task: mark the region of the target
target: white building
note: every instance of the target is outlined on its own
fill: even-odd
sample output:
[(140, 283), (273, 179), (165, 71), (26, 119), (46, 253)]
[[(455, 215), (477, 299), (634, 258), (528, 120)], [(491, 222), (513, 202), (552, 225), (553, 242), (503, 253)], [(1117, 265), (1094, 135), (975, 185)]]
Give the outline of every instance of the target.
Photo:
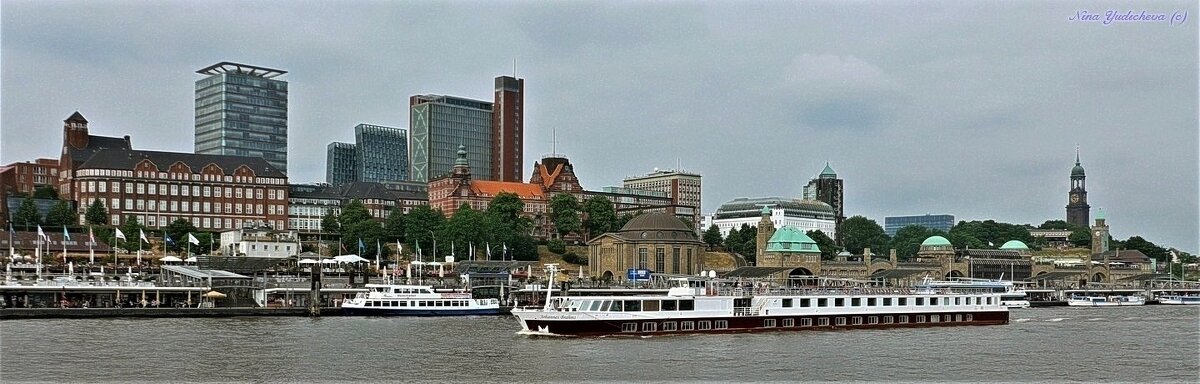
[(220, 238), (221, 252), (225, 255), (239, 255), (251, 257), (277, 257), (294, 256), (298, 254), (300, 249), (299, 239), (295, 231), (275, 231), (269, 228), (247, 228), (222, 232)]
[(812, 200), (788, 199), (775, 197), (765, 198), (738, 198), (725, 203), (712, 215), (705, 216), (703, 227), (705, 229), (714, 224), (719, 228), (723, 237), (728, 236), (730, 229), (739, 228), (745, 223), (751, 227), (756, 227), (761, 219), (763, 206), (769, 207), (771, 211), (771, 220), (775, 228), (790, 226), (804, 231), (819, 230), (831, 238), (835, 237), (836, 233), (835, 216), (831, 206), (823, 202)]

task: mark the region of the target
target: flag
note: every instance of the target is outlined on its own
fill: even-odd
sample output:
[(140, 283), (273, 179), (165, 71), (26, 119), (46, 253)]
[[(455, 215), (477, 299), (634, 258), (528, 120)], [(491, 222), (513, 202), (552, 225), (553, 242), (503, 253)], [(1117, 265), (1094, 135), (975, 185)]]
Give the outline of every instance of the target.
[(119, 228), (115, 228), (115, 237), (123, 240), (127, 240), (127, 239), (125, 235)]
[(165, 243), (169, 245), (174, 246), (175, 244), (174, 240), (164, 231), (164, 243)]
[(188, 240), (188, 242), (195, 245), (199, 245), (200, 244), (199, 240), (190, 233), (187, 234)]
[(43, 231), (42, 226), (41, 228), (38, 224), (37, 229), (38, 237), (45, 240), (45, 241), (49, 242), (49, 238), (48, 237)]
[(486, 249), (487, 255), (490, 261), (491, 248), (490, 247), (490, 242), (489, 242), (487, 243), (486, 244)]
[(989, 246), (994, 246), (994, 243), (990, 241), (988, 242)]
[(139, 229), (140, 240), (148, 244), (149, 244), (149, 242), (143, 230)]
[(64, 241), (70, 241), (71, 239), (68, 232), (64, 224), (63, 229)]
[(95, 243), (94, 234), (92, 228), (93, 227), (89, 227), (89, 239), (90, 243)]
[(364, 253), (365, 251), (365, 246), (361, 238), (359, 238), (358, 241), (358, 247), (359, 253), (360, 255)]
[(339, 241), (340, 251), (343, 253), (347, 252), (347, 249), (344, 244)]

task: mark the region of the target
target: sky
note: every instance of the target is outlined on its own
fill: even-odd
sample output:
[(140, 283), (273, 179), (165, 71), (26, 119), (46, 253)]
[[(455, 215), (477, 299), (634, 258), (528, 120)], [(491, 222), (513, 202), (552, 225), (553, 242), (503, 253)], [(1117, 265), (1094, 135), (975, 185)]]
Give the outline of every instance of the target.
[[(78, 109), (89, 121), (92, 135), (131, 136), (135, 149), (193, 151), (195, 70), (224, 60), (286, 70), (289, 87), (289, 176), (291, 183), (324, 182), (325, 146), (332, 141), (353, 141), (353, 127), (359, 122), (408, 128), (407, 97), (430, 92), (491, 101), (494, 76), (515, 74), (525, 80), (526, 177), (540, 156), (554, 151), (569, 157), (584, 188), (596, 190), (657, 168), (680, 168), (703, 175), (702, 210), (707, 214), (734, 197), (801, 196), (802, 187), (829, 162), (845, 182), (845, 213), (882, 221), (886, 215), (953, 214), (957, 219), (1036, 224), (1065, 217), (1070, 173), (1078, 146), (1093, 211), (1103, 207), (1115, 238), (1139, 237), (1195, 253), (1199, 239), (1198, 9), (1196, 2), (851, 1), (579, 2), (551, 1), (450, 2), (6, 1), (0, 4), (0, 163), (59, 156), (62, 121)], [(1166, 16), (1166, 21), (1105, 21), (1107, 11)]]

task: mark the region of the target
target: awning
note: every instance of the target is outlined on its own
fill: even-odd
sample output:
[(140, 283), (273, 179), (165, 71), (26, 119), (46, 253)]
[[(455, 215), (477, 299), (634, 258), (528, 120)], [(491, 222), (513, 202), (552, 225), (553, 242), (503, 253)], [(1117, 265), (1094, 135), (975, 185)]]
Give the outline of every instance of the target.
[(179, 262), (184, 260), (174, 256), (166, 256), (159, 259), (162, 262)]
[(368, 260), (357, 255), (343, 255), (332, 257), (338, 263), (353, 263), (368, 262)]
[(313, 259), (302, 259), (297, 263), (302, 265), (307, 264), (318, 264), (321, 262), (320, 261)]

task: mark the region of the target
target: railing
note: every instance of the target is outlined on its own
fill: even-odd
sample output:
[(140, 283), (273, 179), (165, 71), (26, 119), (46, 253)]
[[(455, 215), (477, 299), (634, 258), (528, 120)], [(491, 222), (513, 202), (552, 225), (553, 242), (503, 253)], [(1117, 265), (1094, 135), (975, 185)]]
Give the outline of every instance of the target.
[(733, 315), (736, 316), (749, 316), (753, 315), (750, 307), (735, 307), (734, 310)]

